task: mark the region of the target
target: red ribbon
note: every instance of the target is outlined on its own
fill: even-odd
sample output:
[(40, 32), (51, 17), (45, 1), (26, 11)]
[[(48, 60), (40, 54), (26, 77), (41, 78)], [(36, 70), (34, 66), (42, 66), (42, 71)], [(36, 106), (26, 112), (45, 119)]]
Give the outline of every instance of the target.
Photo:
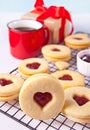
[(34, 10), (30, 12), (36, 13), (40, 13), (40, 14), (44, 13), (47, 9), (47, 8), (43, 6), (44, 4), (43, 0), (36, 0), (35, 5), (34, 3), (35, 10)]
[[(53, 17), (51, 18), (57, 19), (61, 18), (62, 19), (61, 22), (62, 20), (61, 24), (61, 28), (59, 30), (59, 40), (62, 41), (63, 41), (64, 37), (64, 31), (65, 27), (66, 19), (72, 23), (72, 20), (69, 12), (63, 7), (49, 6), (51, 7), (47, 8), (43, 6), (44, 4), (43, 0), (36, 0), (36, 2), (34, 6), (36, 8), (36, 12), (40, 12), (38, 11), (43, 12), (40, 16), (38, 16), (37, 20), (43, 23), (45, 22), (43, 21), (49, 17)], [(69, 35), (73, 32), (73, 27), (72, 25), (72, 29)]]
[(43, 0), (36, 0), (34, 7), (35, 7), (35, 8), (39, 6), (43, 6), (44, 4)]

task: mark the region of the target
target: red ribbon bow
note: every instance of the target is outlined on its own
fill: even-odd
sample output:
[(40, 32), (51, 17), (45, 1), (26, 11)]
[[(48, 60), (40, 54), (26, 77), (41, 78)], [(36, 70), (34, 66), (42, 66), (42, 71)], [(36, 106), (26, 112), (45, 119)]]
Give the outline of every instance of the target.
[[(60, 41), (63, 41), (64, 37), (64, 32), (66, 19), (72, 23), (72, 20), (70, 14), (63, 6), (61, 7), (53, 6), (49, 6), (51, 7), (47, 8), (43, 6), (44, 4), (43, 0), (36, 0), (36, 2), (34, 6), (38, 12), (39, 11), (42, 12), (42, 11), (44, 12), (40, 14), (42, 15), (38, 16), (37, 20), (43, 23), (44, 23), (44, 20), (49, 17), (56, 18), (54, 19), (62, 18), (62, 20), (61, 27), (59, 32), (60, 36), (59, 39), (60, 37)], [(70, 35), (73, 31), (73, 27), (72, 25), (72, 29), (70, 33)]]

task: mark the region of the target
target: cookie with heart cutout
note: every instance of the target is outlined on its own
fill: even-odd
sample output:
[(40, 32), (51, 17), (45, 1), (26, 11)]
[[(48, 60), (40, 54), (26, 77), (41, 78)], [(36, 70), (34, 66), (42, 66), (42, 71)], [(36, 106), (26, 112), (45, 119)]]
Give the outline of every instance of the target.
[(40, 73), (42, 74), (37, 74), (33, 75), (27, 79), (26, 80), (24, 83), (19, 95), (19, 101), (21, 109), (25, 112), (24, 113), (31, 117), (35, 119), (42, 120), (46, 120), (56, 116), (56, 115), (60, 113), (64, 104), (64, 90), (62, 86), (60, 85), (59, 81), (52, 76), (48, 74), (44, 74)]
[(65, 40), (65, 45), (71, 48), (76, 49), (81, 49), (88, 48), (90, 45), (90, 39), (88, 35), (84, 33), (80, 33), (76, 34), (73, 34), (65, 37), (64, 42)]
[(29, 59), (25, 59), (20, 62), (18, 66), (18, 70), (20, 74), (26, 78), (27, 78), (32, 75), (34, 74), (41, 73), (47, 73), (49, 69), (49, 67), (48, 63), (45, 59), (37, 58), (27, 58)]
[(85, 87), (71, 87), (73, 88), (69, 88), (65, 90), (65, 103), (63, 108), (62, 111), (63, 114), (70, 119), (76, 122), (83, 123), (90, 123), (90, 88), (88, 87), (89, 88)]
[(62, 45), (53, 45), (49, 44), (51, 45), (46, 45), (42, 47), (42, 53), (45, 58), (49, 60), (54, 62), (55, 61), (62, 60), (63, 61), (67, 61), (71, 59), (71, 52), (70, 48), (66, 47), (68, 46)]
[(83, 86), (85, 85), (85, 79), (83, 75), (78, 72), (71, 70), (60, 70), (62, 71), (58, 71), (51, 73), (51, 75), (58, 79), (60, 83), (63, 87), (65, 89), (70, 87)]
[(22, 86), (24, 82), (24, 81), (21, 77), (17, 75), (4, 73), (0, 73), (0, 97), (8, 97), (19, 93)]

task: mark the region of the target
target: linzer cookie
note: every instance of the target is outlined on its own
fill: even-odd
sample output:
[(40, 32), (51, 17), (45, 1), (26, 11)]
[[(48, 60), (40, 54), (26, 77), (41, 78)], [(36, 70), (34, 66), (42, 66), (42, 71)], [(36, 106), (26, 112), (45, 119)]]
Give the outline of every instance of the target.
[(18, 98), (19, 97), (19, 93), (14, 94), (9, 96), (1, 96), (0, 98), (0, 102), (5, 102), (14, 100)]
[(43, 47), (42, 48), (42, 53), (45, 58), (51, 61), (59, 61), (59, 60), (63, 61), (67, 61), (71, 59), (71, 50), (67, 47), (63, 45), (47, 45)]
[(65, 90), (65, 103), (63, 108), (62, 113), (68, 117), (70, 119), (76, 122), (83, 123), (90, 123), (90, 88), (82, 87), (72, 87), (74, 88), (69, 88)]
[(41, 73), (47, 73), (49, 68), (47, 61), (43, 60), (45, 59), (37, 58), (31, 58), (23, 60), (22, 60), (18, 66), (18, 70), (20, 73), (22, 75), (27, 78), (28, 77), (34, 74)]
[(79, 33), (80, 34), (75, 34), (68, 36), (64, 39), (66, 45), (71, 48), (76, 49), (81, 49), (88, 48), (90, 45), (90, 39), (87, 34)]
[(9, 74), (1, 73), (0, 76), (0, 101), (7, 101), (12, 100), (18, 98), (19, 93), (24, 81), (21, 77), (13, 74)]
[(63, 87), (62, 87), (57, 79), (53, 78), (54, 77), (48, 74), (36, 74), (32, 76), (27, 79), (26, 80), (24, 83), (19, 95), (19, 101), (21, 108), (24, 112), (26, 114), (31, 117), (35, 119), (44, 120), (51, 119), (51, 118), (56, 116), (59, 112), (60, 113), (64, 104), (64, 91)]
[(60, 70), (62, 71), (58, 71), (51, 73), (51, 75), (58, 79), (60, 83), (63, 87), (64, 88), (66, 89), (67, 88), (71, 87), (84, 86), (84, 82), (85, 80), (83, 75), (82, 75), (78, 72), (77, 72), (70, 70)]

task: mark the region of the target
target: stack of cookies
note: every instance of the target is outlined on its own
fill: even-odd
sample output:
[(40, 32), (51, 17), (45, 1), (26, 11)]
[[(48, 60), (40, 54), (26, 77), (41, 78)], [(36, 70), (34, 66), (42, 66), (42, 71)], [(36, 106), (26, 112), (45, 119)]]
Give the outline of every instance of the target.
[(83, 123), (90, 123), (90, 88), (84, 87), (71, 87), (73, 88), (69, 88), (65, 90), (65, 102), (64, 106), (62, 110), (62, 113), (68, 118), (76, 122)]
[(5, 101), (3, 102), (13, 100), (18, 98), (20, 90), (23, 85), (24, 80), (19, 76), (11, 74), (9, 74), (1, 73), (0, 76), (0, 101)]
[(83, 33), (77, 33), (79, 34), (75, 34), (68, 36), (64, 39), (65, 43), (65, 45), (66, 45), (71, 48), (76, 49), (81, 49), (88, 48), (90, 45), (90, 39), (87, 34)]
[(45, 58), (51, 61), (55, 62), (60, 60), (63, 61), (67, 61), (71, 59), (71, 50), (67, 47), (63, 45), (53, 45), (49, 44), (51, 45), (47, 45), (43, 47), (42, 48), (42, 53)]
[(84, 81), (85, 83), (85, 79), (83, 75), (78, 72), (76, 72), (72, 70), (60, 70), (62, 71), (58, 71), (51, 73), (51, 75), (58, 79), (60, 83), (64, 89), (72, 87), (82, 86), (82, 88), (85, 84)]
[(18, 66), (18, 70), (20, 74), (26, 78), (27, 78), (32, 75), (34, 74), (41, 73), (47, 73), (49, 69), (49, 67), (47, 61), (44, 60), (46, 59), (36, 58), (29, 58), (27, 59), (26, 59), (20, 62), (20, 64)]

